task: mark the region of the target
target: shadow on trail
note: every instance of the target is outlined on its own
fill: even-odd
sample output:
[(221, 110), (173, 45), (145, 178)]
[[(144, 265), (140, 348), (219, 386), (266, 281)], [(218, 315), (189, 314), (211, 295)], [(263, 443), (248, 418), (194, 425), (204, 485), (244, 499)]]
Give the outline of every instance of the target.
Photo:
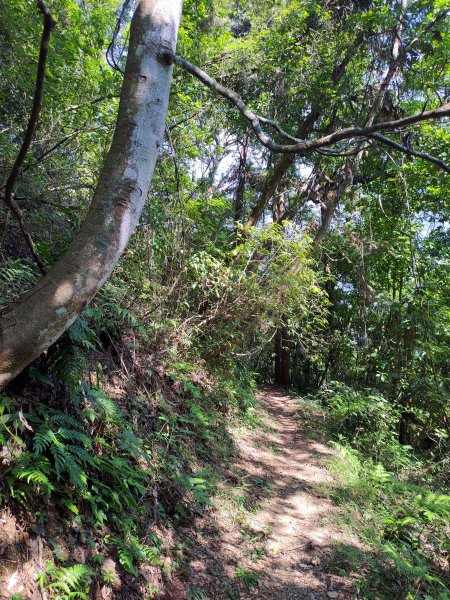
[(224, 599), (243, 599), (247, 598), (324, 600), (330, 598), (345, 600), (355, 597), (351, 579), (326, 559), (337, 555), (337, 547), (343, 543), (360, 553), (364, 552), (344, 536), (329, 523), (332, 512), (338, 510), (328, 499), (320, 497), (317, 486), (330, 484), (331, 480), (322, 463), (332, 456), (332, 450), (315, 440), (301, 424), (295, 402), (282, 390), (265, 387), (260, 398), (272, 424), (261, 433), (251, 433), (235, 440), (236, 454), (231, 464), (224, 471), (224, 490), (228, 490), (223, 505), (199, 515), (190, 527), (185, 528), (189, 562), (188, 584), (181, 595), (178, 580), (176, 589), (167, 591), (165, 598)]

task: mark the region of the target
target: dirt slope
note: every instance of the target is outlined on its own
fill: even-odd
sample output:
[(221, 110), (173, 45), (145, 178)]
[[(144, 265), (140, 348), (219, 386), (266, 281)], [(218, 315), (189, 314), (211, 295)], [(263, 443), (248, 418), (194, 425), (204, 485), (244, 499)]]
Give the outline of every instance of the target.
[[(186, 525), (162, 531), (159, 536), (167, 541), (172, 537), (173, 557), (179, 548), (180, 560), (172, 564), (164, 581), (155, 577), (156, 585), (150, 590), (145, 583), (153, 577), (133, 581), (129, 574), (120, 589), (114, 590), (108, 585), (92, 587), (90, 597), (100, 600), (123, 598), (127, 600), (158, 598), (169, 600), (243, 600), (252, 598), (286, 600), (352, 600), (356, 598), (351, 579), (329, 574), (326, 560), (339, 544), (361, 548), (361, 544), (336, 526), (337, 507), (320, 492), (334, 484), (325, 466), (335, 451), (314, 439), (314, 430), (308, 429), (295, 401), (285, 391), (267, 387), (260, 392), (262, 426), (253, 428), (239, 427), (232, 431), (231, 460), (228, 466), (223, 466), (223, 457), (210, 458), (224, 475), (212, 500), (215, 506), (198, 514)], [(52, 558), (49, 546), (43, 543), (40, 530), (32, 530), (30, 535), (7, 511), (0, 511), (0, 597), (9, 598), (16, 589), (32, 591), (23, 595), (24, 600), (37, 600), (48, 596), (37, 589), (36, 576)], [(78, 562), (84, 562), (86, 556), (82, 553), (72, 558)], [(57, 539), (52, 533), (51, 523), (47, 523), (47, 536)]]

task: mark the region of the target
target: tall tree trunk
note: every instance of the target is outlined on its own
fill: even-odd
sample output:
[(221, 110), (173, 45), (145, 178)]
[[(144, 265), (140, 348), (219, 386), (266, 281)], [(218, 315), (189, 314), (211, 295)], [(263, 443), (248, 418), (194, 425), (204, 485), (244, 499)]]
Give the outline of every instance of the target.
[[(291, 351), (289, 330), (286, 325), (287, 320), (284, 315), (282, 318), (282, 324), (275, 334), (275, 356), (274, 375), (275, 383), (280, 385), (287, 386), (291, 385)], [(273, 198), (272, 211), (274, 223), (277, 222), (285, 211), (285, 202), (284, 191), (282, 188), (278, 195)]]
[(115, 131), (111, 147), (104, 165), (88, 215), (66, 252), (46, 276), (16, 302), (2, 311), (0, 319), (0, 389), (60, 337), (63, 332), (70, 326), (111, 274), (140, 218), (145, 202), (163, 137), (172, 71), (170, 56), (174, 54), (183, 0), (138, 0), (131, 26), (129, 48)]
[(247, 170), (247, 154), (249, 138), (249, 130), (247, 129), (244, 135), (242, 142), (239, 143), (239, 154), (238, 181), (236, 189), (234, 202), (235, 220), (236, 223), (242, 223), (245, 211), (245, 189)]
[(284, 386), (289, 386), (291, 382), (290, 355), (291, 355), (290, 348), (290, 340), (289, 333), (286, 327), (282, 327), (277, 332), (275, 336), (275, 360), (274, 379), (275, 383)]
[[(253, 208), (246, 223), (247, 227), (252, 227), (256, 225), (264, 213), (267, 206), (274, 195), (279, 184), (295, 161), (295, 155), (286, 154), (282, 156), (276, 165), (272, 174), (266, 182), (261, 198)], [(297, 137), (306, 138), (311, 132), (315, 123), (319, 117), (320, 111), (316, 109), (312, 109), (305, 118), (302, 124), (298, 129), (296, 133)]]
[[(295, 160), (295, 155), (291, 155), (287, 154), (280, 158), (271, 176), (267, 181), (261, 197), (259, 201), (253, 208), (247, 222), (247, 226), (251, 227), (255, 226), (262, 216), (268, 204), (275, 193), (278, 185), (282, 180)], [(361, 34), (359, 34), (347, 50), (342, 61), (334, 65), (332, 76), (333, 82), (335, 86), (340, 82), (351, 59), (354, 54), (363, 42), (365, 37)], [(296, 132), (296, 137), (301, 138), (307, 138), (311, 133), (315, 125), (321, 114), (323, 108), (319, 105), (311, 109)]]

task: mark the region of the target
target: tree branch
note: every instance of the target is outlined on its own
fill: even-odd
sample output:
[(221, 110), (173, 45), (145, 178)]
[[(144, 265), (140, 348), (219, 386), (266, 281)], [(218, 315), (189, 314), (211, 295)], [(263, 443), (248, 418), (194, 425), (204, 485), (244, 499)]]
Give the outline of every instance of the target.
[(37, 0), (37, 5), (43, 16), (44, 24), (40, 45), (37, 73), (32, 107), (23, 141), (10, 174), (5, 185), (4, 202), (15, 216), (18, 222), (26, 243), (34, 260), (43, 274), (47, 272), (35, 249), (34, 243), (28, 230), (23, 213), (15, 201), (13, 195), (15, 185), (31, 143), (37, 124), (41, 108), (43, 88), (50, 36), (53, 28), (56, 24), (56, 22), (42, 0)]
[[(173, 62), (184, 69), (212, 90), (220, 95), (236, 106), (241, 113), (250, 123), (259, 141), (270, 150), (275, 153), (306, 155), (318, 150), (332, 145), (340, 141), (356, 138), (366, 138), (378, 132), (402, 128), (425, 121), (434, 120), (450, 116), (450, 101), (438, 108), (395, 120), (377, 123), (364, 127), (350, 127), (338, 130), (314, 140), (303, 140), (287, 134), (283, 136), (296, 143), (290, 144), (278, 144), (262, 129), (261, 122), (269, 122), (269, 120), (262, 118), (250, 109), (245, 104), (239, 94), (227, 88), (196, 66), (175, 54), (172, 58)], [(278, 126), (278, 130), (281, 135), (283, 130)], [(274, 126), (271, 120), (269, 125)]]
[(450, 9), (444, 9), (436, 14), (435, 18), (429, 22), (420, 34), (413, 38), (409, 44), (405, 48), (405, 52), (409, 51), (419, 40), (423, 39), (423, 36), (436, 26), (437, 24), (447, 16), (450, 11)]
[(393, 148), (405, 154), (419, 158), (430, 162), (438, 166), (443, 170), (448, 173), (450, 173), (450, 166), (442, 160), (435, 157), (425, 152), (416, 150), (411, 147), (406, 146), (399, 143), (381, 134), (373, 134), (369, 136), (369, 137)]
[[(253, 208), (247, 222), (247, 227), (254, 226), (261, 217), (267, 205), (274, 193), (279, 183), (295, 160), (295, 154), (285, 154), (276, 165), (273, 174), (268, 180), (264, 190), (260, 199)], [(351, 59), (364, 40), (364, 36), (361, 31), (356, 37), (352, 44), (348, 47), (341, 62), (335, 64), (332, 75), (332, 81), (335, 86), (339, 83), (344, 74)], [(310, 135), (316, 122), (321, 114), (321, 107), (315, 105), (309, 112), (297, 130), (296, 138), (304, 138)], [(288, 139), (293, 141), (297, 140), (285, 132), (273, 121), (268, 119), (264, 121), (273, 126), (283, 135)]]
[[(246, 226), (251, 227), (257, 223), (261, 217), (268, 203), (275, 192), (279, 183), (295, 160), (295, 154), (285, 154), (277, 163), (272, 174), (266, 184), (260, 199), (255, 205), (252, 210), (247, 221)], [(299, 135), (308, 135), (311, 131), (320, 113), (319, 109), (313, 108), (308, 114), (301, 125), (298, 130)]]

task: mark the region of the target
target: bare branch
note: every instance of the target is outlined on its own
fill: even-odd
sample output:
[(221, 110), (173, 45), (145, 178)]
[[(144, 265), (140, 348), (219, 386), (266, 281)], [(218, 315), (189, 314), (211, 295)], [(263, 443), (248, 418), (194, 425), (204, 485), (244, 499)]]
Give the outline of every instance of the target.
[(421, 33), (412, 39), (410, 43), (406, 46), (405, 51), (409, 51), (420, 39), (423, 39), (423, 36), (436, 26), (436, 24), (442, 20), (447, 16), (450, 11), (450, 9), (446, 9), (437, 13), (434, 19), (428, 23)]
[(348, 48), (341, 62), (335, 65), (332, 74), (332, 81), (335, 86), (339, 82), (352, 58), (363, 42), (364, 40), (364, 32), (359, 32), (356, 37), (353, 43)]
[(369, 148), (372, 144), (368, 140), (366, 144), (359, 142), (357, 143), (357, 147), (352, 150), (348, 150), (352, 145), (351, 143), (346, 145), (343, 149), (320, 149), (316, 150), (317, 153), (325, 156), (338, 157), (350, 157), (355, 156)]
[(15, 185), (24, 161), (32, 141), (39, 117), (41, 108), (43, 88), (50, 36), (53, 28), (56, 24), (56, 22), (42, 0), (37, 0), (37, 5), (43, 16), (44, 24), (41, 40), (36, 80), (32, 107), (23, 142), (9, 176), (5, 185), (4, 202), (16, 217), (29, 250), (40, 270), (44, 275), (46, 271), (42, 262), (36, 252), (34, 243), (28, 230), (22, 211), (15, 201), (13, 195)]
[(277, 122), (271, 119), (269, 119), (259, 115), (257, 115), (258, 119), (263, 123), (267, 124), (272, 127), (282, 136), (288, 140), (295, 142), (295, 143), (299, 141), (299, 138), (293, 136), (287, 132), (283, 129), (281, 127)]
[(397, 150), (405, 154), (419, 158), (430, 162), (438, 166), (443, 170), (448, 173), (450, 173), (450, 166), (442, 160), (435, 157), (425, 152), (416, 150), (414, 148), (403, 145), (381, 134), (372, 134), (369, 138), (376, 140)]

